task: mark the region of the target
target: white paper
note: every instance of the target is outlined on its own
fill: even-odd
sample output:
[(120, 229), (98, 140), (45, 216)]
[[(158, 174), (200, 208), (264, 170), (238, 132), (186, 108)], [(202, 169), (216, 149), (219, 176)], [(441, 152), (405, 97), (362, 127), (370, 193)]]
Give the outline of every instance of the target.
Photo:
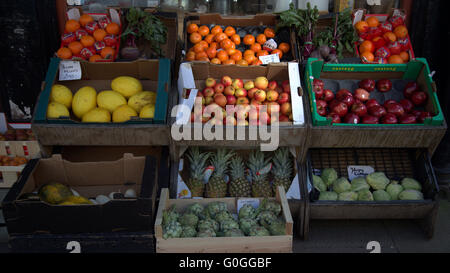
[(277, 63), (281, 62), (280, 61), (279, 56), (278, 54), (270, 54), (272, 55), (259, 56), (260, 61), (261, 59), (262, 64)]
[(73, 80), (77, 80), (81, 79), (82, 74), (81, 69), (80, 62), (76, 61), (61, 61), (59, 65), (59, 80), (62, 81)]
[(187, 199), (191, 198), (191, 193), (189, 189), (182, 179), (180, 175), (178, 173), (177, 191), (177, 199)]
[(364, 177), (374, 172), (375, 171), (373, 167), (369, 166), (362, 166), (352, 165), (347, 167), (348, 172), (348, 176), (350, 181), (358, 177)]
[(251, 205), (252, 206), (256, 209), (259, 207), (260, 201), (259, 199), (255, 198), (239, 198), (237, 201), (237, 210), (238, 214), (241, 208), (241, 207), (247, 204)]
[(301, 198), (299, 182), (298, 175), (298, 171), (292, 182), (286, 194), (286, 198), (289, 199), (293, 199), (300, 200)]
[(298, 96), (298, 88), (301, 87), (300, 74), (298, 63), (294, 62), (289, 62), (288, 65), (289, 80), (291, 92), (291, 101), (293, 120), (294, 125), (304, 125), (304, 117), (303, 100), (302, 96)]

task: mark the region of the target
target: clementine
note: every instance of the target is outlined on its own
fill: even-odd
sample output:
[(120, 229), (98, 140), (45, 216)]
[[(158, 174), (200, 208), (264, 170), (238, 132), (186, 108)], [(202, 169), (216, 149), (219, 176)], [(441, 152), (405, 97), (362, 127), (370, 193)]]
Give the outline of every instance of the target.
[(92, 36), (86, 35), (84, 36), (82, 36), (80, 40), (81, 44), (85, 47), (89, 47), (94, 45), (95, 41), (95, 40)]
[(367, 22), (364, 21), (360, 21), (355, 24), (355, 27), (359, 34), (360, 33), (364, 33), (368, 31), (369, 30), (369, 26)]
[(67, 21), (66, 20), (65, 28), (66, 32), (74, 32), (80, 28), (80, 24), (77, 20), (71, 19)]
[(214, 34), (215, 35), (224, 31), (222, 29), (220, 26), (217, 25), (215, 26), (211, 29), (211, 34)]
[(194, 45), (193, 49), (195, 53), (203, 52), (205, 50), (204, 47), (201, 43), (198, 43)]
[(408, 52), (404, 51), (399, 54), (401, 58), (402, 58), (404, 62), (408, 62), (409, 60), (409, 56)]
[(208, 34), (204, 39), (204, 41), (205, 41), (209, 44), (211, 44), (214, 40), (214, 36), (216, 35), (212, 34)]
[(255, 37), (253, 35), (249, 34), (247, 34), (246, 36), (245, 34), (243, 41), (245, 45), (251, 45), (255, 43)]
[(370, 18), (369, 16), (366, 20), (366, 24), (367, 23), (369, 27), (378, 27), (379, 25), (379, 21), (376, 17), (372, 16)]
[(373, 62), (375, 57), (374, 56), (371, 52), (367, 51), (366, 51), (362, 53), (360, 53), (361, 60), (364, 62)]
[(229, 48), (225, 50), (229, 56), (234, 55), (232, 54), (236, 53), (237, 49), (233, 48)]
[(222, 40), (220, 43), (221, 48), (226, 49), (231, 48), (233, 43), (230, 39), (226, 38), (227, 39)]
[(94, 19), (88, 14), (85, 14), (81, 15), (79, 19), (79, 23), (84, 27), (85, 26), (89, 23), (94, 21)]
[(242, 66), (248, 66), (249, 65), (247, 61), (243, 59), (242, 59), (238, 61), (237, 60), (236, 64)]
[(230, 58), (236, 61), (238, 61), (242, 59), (242, 52), (238, 50), (236, 52), (230, 56)]
[(222, 62), (223, 65), (231, 64), (235, 64), (236, 63), (235, 60), (231, 59), (228, 59)]
[(231, 26), (227, 26), (224, 32), (228, 37), (234, 36), (232, 35), (236, 34), (236, 30)]
[(372, 41), (366, 40), (364, 42), (363, 41), (359, 47), (359, 49), (360, 53), (369, 52), (373, 53), (375, 51), (375, 47)]
[(72, 58), (72, 52), (69, 48), (64, 47), (60, 48), (57, 52), (57, 56), (62, 59), (68, 59)]
[(391, 55), (388, 59), (388, 63), (391, 64), (403, 64), (404, 62), (404, 61), (400, 55)]
[(279, 49), (284, 53), (285, 53), (289, 52), (290, 48), (289, 44), (287, 43), (283, 43), (285, 42), (281, 43), (278, 47), (278, 49)]
[(211, 63), (216, 64), (221, 64), (221, 61), (217, 58), (213, 58), (212, 60), (211, 58)]
[(196, 56), (196, 53), (193, 51), (189, 51), (191, 52), (188, 52), (186, 56), (186, 60), (190, 61), (194, 61)]
[(97, 60), (101, 60), (102, 58), (100, 55), (96, 54), (94, 55), (93, 55), (89, 58), (89, 62), (96, 62)]
[(103, 59), (112, 59), (114, 57), (115, 51), (112, 47), (105, 47), (101, 50), (100, 55), (101, 55)]
[(237, 34), (233, 34), (230, 39), (232, 40), (234, 44), (239, 45), (241, 42), (240, 36)]
[(385, 32), (387, 33), (383, 34), (383, 38), (388, 42), (392, 42), (391, 43), (396, 41), (397, 40), (397, 36), (392, 32)]
[(253, 50), (249, 49), (247, 50), (245, 50), (243, 55), (245, 56), (248, 55), (255, 55), (255, 52)]
[(262, 45), (267, 41), (267, 39), (265, 35), (263, 34), (259, 34), (256, 39), (257, 43), (258, 43)]
[(200, 25), (198, 32), (202, 37), (207, 36), (210, 32), (209, 28), (207, 26), (203, 25), (201, 27)]
[(208, 48), (206, 51), (207, 54), (210, 59), (212, 59), (216, 57), (217, 53), (217, 52), (215, 48)]
[(283, 55), (283, 52), (279, 49), (276, 49), (272, 51), (271, 54), (278, 54), (280, 61)]
[(269, 55), (268, 51), (264, 50), (260, 50), (257, 54), (257, 57)]
[(261, 65), (262, 63), (262, 61), (258, 59), (256, 59), (251, 65), (255, 66), (256, 65)]
[(96, 41), (102, 41), (107, 34), (107, 32), (105, 30), (101, 29), (96, 29), (93, 33), (93, 35)]
[(262, 50), (262, 46), (260, 44), (256, 43), (255, 43), (251, 45), (250, 48), (253, 52), (257, 52), (261, 50)]
[(252, 63), (257, 59), (254, 54), (246, 54), (248, 55), (244, 55), (244, 60), (247, 61), (248, 64), (251, 64)]
[(119, 34), (120, 30), (120, 26), (116, 23), (113, 22), (109, 24), (106, 27), (106, 31), (108, 34), (117, 35)]
[(408, 30), (405, 26), (401, 25), (399, 26), (398, 26), (394, 29), (394, 33), (396, 36), (397, 37), (401, 39), (406, 38), (408, 34)]
[(217, 55), (217, 57), (222, 63), (230, 58), (229, 57), (229, 56), (225, 50), (220, 50), (219, 52), (218, 50), (216, 57)]
[(204, 51), (196, 53), (196, 55), (195, 59), (198, 60), (202, 59), (203, 58), (208, 58), (207, 53)]
[(191, 43), (195, 44), (201, 41), (202, 40), (202, 36), (197, 32), (195, 32), (189, 35), (191, 36), (189, 38)]
[(266, 28), (264, 31), (264, 35), (268, 38), (274, 38), (275, 36), (275, 32), (274, 30), (270, 28)]
[(71, 50), (72, 54), (79, 54), (83, 48), (83, 46), (80, 42), (76, 41), (69, 43), (68, 48)]
[(187, 30), (188, 33), (191, 34), (198, 31), (199, 28), (197, 24), (192, 24), (192, 23), (188, 25)]

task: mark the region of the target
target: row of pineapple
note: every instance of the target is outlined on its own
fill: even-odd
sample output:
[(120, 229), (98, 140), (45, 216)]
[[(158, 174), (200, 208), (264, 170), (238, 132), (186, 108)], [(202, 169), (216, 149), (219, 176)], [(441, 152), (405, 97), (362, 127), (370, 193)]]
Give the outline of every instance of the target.
[(175, 205), (169, 209), (164, 211), (162, 222), (164, 239), (173, 238), (206, 237), (230, 237), (253, 236), (274, 236), (286, 234), (286, 222), (282, 219), (281, 212), (281, 205), (273, 200), (264, 199), (259, 207), (255, 209), (254, 207), (248, 204), (243, 205), (238, 212), (237, 217), (228, 210), (227, 203), (221, 202), (213, 202), (204, 207), (198, 203), (192, 204), (186, 208), (183, 215), (176, 211)]
[[(293, 161), (287, 147), (279, 148), (272, 154), (266, 157), (265, 153), (258, 150), (254, 150), (250, 153), (245, 165), (243, 158), (232, 150), (218, 149), (215, 153), (209, 152), (201, 152), (198, 147), (191, 147), (187, 155), (190, 165), (190, 177), (186, 183), (191, 193), (192, 197), (222, 198), (228, 195), (232, 197), (273, 197), (277, 187), (282, 185), (287, 193), (292, 181)], [(204, 183), (205, 171), (210, 166), (214, 169), (206, 184)], [(227, 183), (227, 177), (229, 177), (229, 183)]]

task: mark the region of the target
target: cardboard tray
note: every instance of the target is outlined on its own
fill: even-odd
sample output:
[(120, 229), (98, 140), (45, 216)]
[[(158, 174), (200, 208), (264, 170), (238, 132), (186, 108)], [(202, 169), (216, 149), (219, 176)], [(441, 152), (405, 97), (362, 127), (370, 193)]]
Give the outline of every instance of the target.
[[(306, 204), (304, 235), (307, 239), (310, 228), (310, 221), (314, 219), (386, 219), (421, 219), (426, 236), (432, 238), (437, 212), (439, 206), (438, 197), (439, 188), (437, 182), (428, 152), (423, 149), (369, 149), (352, 148), (348, 149), (309, 149), (304, 178), (302, 185)], [(319, 192), (312, 185), (312, 176), (315, 170), (321, 170), (325, 168), (334, 168), (338, 173), (339, 177), (348, 177), (347, 166), (360, 165), (373, 167), (375, 171), (384, 172), (389, 179), (400, 180), (406, 177), (411, 177), (421, 182), (425, 200), (411, 201), (402, 200), (394, 201), (375, 201), (371, 202), (357, 201), (318, 201)]]
[(175, 204), (178, 211), (182, 211), (187, 206), (194, 203), (199, 203), (203, 205), (217, 201), (226, 202), (229, 210), (236, 211), (237, 203), (237, 198), (228, 198), (190, 199), (185, 200), (169, 199), (169, 189), (162, 189), (155, 224), (156, 253), (237, 253), (250, 252), (257, 253), (292, 252), (293, 228), (293, 222), (283, 187), (279, 187), (275, 199), (281, 204), (283, 217), (286, 222), (286, 235), (281, 236), (241, 237), (223, 237), (201, 238), (177, 238), (163, 239), (162, 216), (164, 210)]
[[(82, 72), (82, 80), (58, 82), (59, 58), (53, 58), (49, 67), (43, 89), (39, 97), (32, 124), (32, 128), (42, 145), (169, 145), (168, 130), (166, 125), (167, 113), (173, 100), (168, 96), (171, 90), (171, 63), (169, 59), (149, 60), (141, 60), (130, 62), (98, 63), (81, 62)], [(111, 80), (117, 76), (129, 75), (140, 79), (145, 90), (157, 92), (155, 115), (153, 119), (144, 119), (136, 118), (123, 123), (83, 123), (74, 117), (70, 117), (58, 119), (47, 119), (46, 115), (52, 84), (60, 83), (70, 88), (74, 93), (81, 87), (87, 85), (93, 86), (98, 92), (110, 89)]]
[[(59, 154), (47, 159), (33, 159), (27, 164), (18, 181), (10, 190), (2, 202), (3, 215), (10, 235), (43, 233), (58, 234), (107, 232), (122, 231), (152, 231), (152, 225), (158, 188), (158, 161), (154, 156), (136, 157), (130, 154), (124, 154), (123, 158), (115, 161), (79, 162), (71, 162), (63, 159)], [(41, 185), (52, 182), (58, 182), (70, 186), (84, 197), (91, 198), (100, 194), (109, 195), (110, 192), (119, 191), (123, 192), (127, 189), (133, 188), (139, 197), (119, 200), (112, 200), (102, 205), (73, 205), (65, 206), (53, 205), (39, 200), (19, 199), (22, 194), (37, 191)]]

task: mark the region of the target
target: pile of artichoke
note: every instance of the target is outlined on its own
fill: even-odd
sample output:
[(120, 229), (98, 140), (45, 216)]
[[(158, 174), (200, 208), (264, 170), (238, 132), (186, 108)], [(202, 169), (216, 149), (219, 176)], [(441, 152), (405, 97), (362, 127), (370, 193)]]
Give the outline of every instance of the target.
[(222, 202), (213, 202), (204, 207), (198, 203), (192, 204), (186, 208), (183, 214), (177, 212), (175, 206), (163, 212), (163, 217), (162, 222), (164, 239), (173, 238), (202, 237), (228, 237), (285, 235), (286, 228), (286, 224), (281, 215), (281, 205), (273, 200), (264, 199), (256, 210), (252, 205), (243, 205), (239, 210), (238, 215), (234, 215), (229, 211), (226, 203)]
[(412, 178), (403, 178), (400, 183), (394, 180), (390, 180), (383, 172), (375, 172), (370, 174), (365, 177), (359, 177), (355, 178), (350, 182), (344, 177), (338, 178), (337, 172), (332, 167), (322, 170), (321, 176), (313, 175), (313, 187), (320, 192), (319, 200), (326, 201), (381, 201), (404, 200), (424, 200), (421, 183)]

